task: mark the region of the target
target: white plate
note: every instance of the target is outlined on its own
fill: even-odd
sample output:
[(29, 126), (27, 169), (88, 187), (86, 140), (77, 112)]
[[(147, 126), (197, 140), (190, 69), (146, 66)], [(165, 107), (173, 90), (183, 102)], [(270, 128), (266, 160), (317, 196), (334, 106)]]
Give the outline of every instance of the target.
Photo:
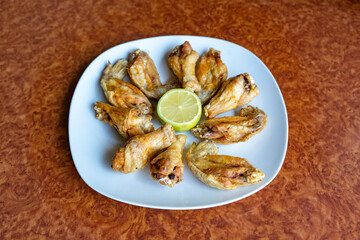
[[(233, 43), (223, 40), (205, 37), (193, 36), (163, 36), (133, 41), (118, 45), (106, 51), (97, 57), (87, 68), (79, 80), (72, 99), (69, 116), (69, 139), (72, 156), (77, 170), (84, 181), (96, 191), (108, 197), (126, 203), (146, 207), (164, 209), (195, 209), (212, 207), (230, 203), (246, 197), (262, 189), (273, 180), (281, 168), (286, 152), (288, 137), (288, 123), (285, 105), (281, 92), (274, 78), (263, 62), (247, 49)], [(121, 58), (127, 58), (130, 52), (138, 48), (147, 51), (157, 66), (162, 82), (174, 77), (167, 66), (167, 58), (170, 51), (176, 46), (188, 40), (194, 49), (201, 55), (211, 47), (221, 51), (221, 56), (228, 69), (229, 77), (246, 72), (252, 75), (259, 89), (260, 93), (250, 104), (264, 110), (270, 118), (264, 130), (246, 142), (228, 145), (219, 145), (219, 154), (231, 155), (247, 158), (249, 162), (265, 173), (266, 177), (258, 184), (239, 188), (229, 191), (212, 188), (199, 181), (191, 172), (185, 163), (184, 180), (172, 188), (161, 185), (151, 178), (148, 166), (143, 169), (131, 174), (123, 174), (119, 172), (114, 172), (110, 166), (113, 154), (123, 145), (124, 140), (109, 124), (96, 120), (93, 108), (95, 101), (106, 101), (99, 82), (101, 74), (108, 61), (114, 63)], [(200, 142), (190, 132), (186, 132), (187, 138), (184, 153), (194, 141)], [(240, 111), (236, 109), (217, 116), (231, 116)], [(155, 129), (161, 125), (155, 115), (153, 121)], [(125, 81), (129, 81), (128, 76)]]

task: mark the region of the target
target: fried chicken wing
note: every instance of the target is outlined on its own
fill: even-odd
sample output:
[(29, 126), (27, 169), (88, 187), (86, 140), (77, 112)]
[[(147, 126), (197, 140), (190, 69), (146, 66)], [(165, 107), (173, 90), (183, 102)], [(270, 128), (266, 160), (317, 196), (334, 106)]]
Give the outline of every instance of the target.
[(112, 105), (124, 108), (127, 107), (136, 108), (140, 108), (144, 114), (151, 114), (153, 111), (152, 106), (150, 102), (147, 98), (138, 88), (131, 84), (124, 81), (123, 80), (127, 73), (127, 66), (128, 62), (124, 59), (119, 59), (114, 65), (114, 66), (110, 63), (108, 63), (102, 75), (100, 83), (103, 90), (107, 99)]
[(168, 66), (174, 73), (177, 77), (181, 83), (183, 88), (193, 92), (200, 91), (201, 87), (197, 79), (195, 72), (196, 63), (199, 57), (199, 54), (193, 50), (189, 42), (187, 41), (183, 44), (175, 47), (171, 52), (168, 59)]
[(222, 61), (220, 56), (221, 52), (211, 48), (208, 52), (201, 57), (196, 69), (197, 78), (201, 86), (201, 88), (197, 93), (202, 103), (202, 104), (206, 104), (209, 100), (217, 91), (220, 87), (223, 82), (227, 79), (228, 73), (226, 65)]
[(243, 158), (224, 155), (217, 155), (218, 149), (214, 142), (204, 141), (197, 144), (193, 143), (186, 154), (186, 159), (189, 167), (193, 173), (199, 180), (212, 187), (220, 189), (230, 190), (239, 187), (258, 183), (266, 176), (261, 171), (250, 164), (247, 160)]
[(153, 61), (146, 52), (145, 52), (138, 49), (130, 53), (129, 58), (129, 63), (128, 72), (132, 82), (141, 89), (141, 90), (146, 96), (150, 98), (159, 99), (163, 94), (171, 89), (179, 87), (180, 85), (178, 81), (170, 81), (163, 85), (160, 80), (159, 74)]
[(128, 138), (133, 136), (151, 132), (155, 130), (152, 123), (151, 122), (152, 116), (142, 113), (139, 108), (129, 108), (115, 107), (111, 105), (101, 102), (97, 102), (94, 107), (96, 114), (96, 118), (102, 121), (107, 122), (117, 130), (124, 138)]
[(204, 108), (204, 113), (206, 117), (213, 118), (220, 114), (225, 112), (247, 104), (256, 96), (259, 94), (258, 88), (253, 79), (249, 74), (245, 73), (229, 79), (222, 83), (220, 90), (216, 94)]
[(160, 184), (172, 187), (183, 180), (183, 173), (184, 169), (183, 158), (183, 150), (186, 140), (187, 136), (182, 134), (178, 134), (180, 135), (176, 135), (176, 141), (169, 147), (163, 152), (156, 156), (150, 163), (150, 169), (151, 175), (153, 179), (159, 181)]
[(154, 131), (146, 134), (134, 136), (127, 141), (124, 146), (120, 148), (113, 158), (112, 166), (113, 170), (122, 172), (123, 173), (129, 173), (134, 172), (145, 167), (153, 157), (157, 155), (160, 151), (170, 146), (174, 142), (176, 141), (175, 132), (170, 124), (166, 124)]
[(219, 118), (209, 119), (203, 122), (196, 127), (191, 130), (194, 135), (199, 138), (211, 140), (217, 143), (222, 144), (228, 144), (247, 141), (251, 137), (263, 130), (267, 122), (268, 117), (265, 112), (257, 108), (249, 106), (241, 109), (239, 116), (223, 117)]

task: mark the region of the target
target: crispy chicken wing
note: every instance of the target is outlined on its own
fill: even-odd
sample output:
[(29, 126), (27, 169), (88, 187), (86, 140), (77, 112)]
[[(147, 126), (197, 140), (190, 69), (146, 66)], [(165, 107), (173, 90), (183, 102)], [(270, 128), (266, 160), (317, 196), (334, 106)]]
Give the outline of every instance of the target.
[(249, 74), (245, 73), (229, 79), (222, 83), (220, 90), (216, 94), (204, 108), (204, 113), (206, 117), (213, 118), (222, 113), (236, 108), (248, 104), (259, 92), (258, 88), (253, 79)]
[(101, 102), (97, 102), (94, 107), (96, 114), (96, 118), (102, 121), (107, 122), (112, 126), (116, 128), (116, 129), (124, 138), (128, 138), (133, 136), (151, 132), (155, 130), (151, 122), (152, 116), (142, 113), (139, 108), (131, 108), (115, 107), (111, 105)]
[(223, 82), (227, 79), (228, 73), (226, 65), (222, 61), (220, 56), (221, 52), (211, 48), (208, 52), (201, 57), (196, 69), (197, 78), (202, 88), (197, 93), (202, 103), (203, 104), (207, 103), (211, 97), (215, 94), (220, 87)]
[(129, 58), (129, 64), (128, 71), (132, 82), (143, 91), (145, 95), (150, 98), (159, 99), (163, 94), (171, 89), (179, 87), (180, 85), (178, 81), (170, 81), (163, 85), (160, 80), (159, 74), (153, 61), (146, 52), (145, 52), (138, 49), (130, 53)]
[(193, 92), (200, 91), (201, 87), (196, 77), (195, 71), (196, 63), (199, 57), (198, 53), (194, 51), (188, 41), (183, 44), (175, 47), (170, 54), (168, 60), (168, 66), (174, 73), (182, 84), (182, 87)]
[(228, 144), (247, 141), (249, 138), (258, 133), (265, 127), (268, 118), (266, 114), (261, 110), (251, 106), (241, 109), (239, 116), (223, 117), (219, 118), (209, 119), (203, 122), (196, 127), (191, 130), (194, 135), (199, 138), (211, 140), (217, 143), (222, 144)]
[(146, 134), (134, 136), (127, 141), (124, 146), (120, 148), (113, 158), (112, 169), (124, 173), (131, 173), (143, 168), (148, 164), (150, 160), (162, 150), (170, 146), (174, 142), (176, 141), (175, 134), (174, 130), (170, 124), (166, 124), (154, 131)]
[(147, 98), (138, 88), (133, 85), (122, 80), (126, 76), (127, 72), (127, 66), (128, 62), (124, 59), (119, 59), (114, 65), (114, 66), (110, 63), (108, 63), (102, 75), (100, 83), (103, 90), (107, 99), (112, 105), (117, 106), (124, 108), (127, 107), (136, 108), (140, 108), (144, 114), (151, 114), (153, 110), (151, 104)]
[(193, 143), (186, 154), (186, 159), (189, 167), (193, 173), (199, 180), (212, 187), (222, 189), (230, 190), (242, 186), (259, 183), (265, 176), (261, 171), (250, 164), (247, 160), (243, 158), (224, 155), (217, 155), (218, 149), (214, 142), (204, 141), (197, 144)]
[(178, 134), (180, 135), (176, 135), (176, 141), (169, 147), (163, 152), (156, 156), (150, 163), (150, 167), (151, 175), (153, 179), (159, 181), (160, 184), (165, 185), (172, 187), (183, 180), (183, 173), (184, 169), (183, 158), (183, 150), (186, 140), (187, 136), (182, 134)]

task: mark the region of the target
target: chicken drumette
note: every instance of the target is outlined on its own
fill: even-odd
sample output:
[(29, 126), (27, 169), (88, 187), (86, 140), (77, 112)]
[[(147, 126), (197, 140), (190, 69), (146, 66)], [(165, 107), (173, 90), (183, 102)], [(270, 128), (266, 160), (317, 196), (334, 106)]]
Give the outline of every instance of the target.
[(160, 80), (159, 74), (153, 61), (146, 52), (145, 52), (138, 49), (130, 53), (129, 57), (129, 61), (128, 72), (132, 82), (141, 89), (141, 90), (147, 97), (151, 98), (158, 99), (165, 93), (171, 89), (179, 87), (180, 85), (178, 81), (170, 81), (163, 85)]
[(131, 108), (115, 107), (111, 105), (101, 102), (97, 102), (94, 107), (96, 114), (96, 118), (102, 121), (107, 122), (112, 126), (116, 128), (116, 129), (124, 138), (128, 138), (133, 136), (151, 132), (154, 130), (153, 124), (151, 122), (152, 116), (142, 113), (139, 108)]
[(195, 92), (199, 91), (201, 88), (200, 84), (197, 79), (195, 72), (196, 63), (199, 57), (198, 53), (194, 51), (188, 41), (183, 44), (175, 47), (171, 52), (168, 59), (168, 66), (174, 73), (182, 84), (182, 87), (190, 91)]
[(194, 135), (199, 138), (211, 140), (217, 143), (224, 144), (228, 144), (247, 141), (249, 138), (263, 130), (267, 122), (268, 117), (263, 111), (257, 108), (249, 106), (241, 109), (239, 116), (223, 117), (219, 118), (209, 119), (203, 122), (196, 127), (191, 130)]
[(154, 131), (146, 134), (134, 136), (127, 141), (124, 146), (120, 148), (113, 158), (112, 166), (113, 170), (122, 172), (123, 173), (129, 173), (134, 172), (145, 167), (153, 157), (157, 155), (160, 151), (170, 146), (174, 142), (176, 141), (175, 134), (174, 130), (170, 124), (166, 124)]
[(245, 73), (229, 79), (222, 83), (220, 90), (217, 93), (209, 102), (204, 108), (204, 113), (206, 117), (213, 118), (218, 115), (227, 111), (235, 109), (238, 107), (243, 106), (249, 103), (259, 92), (258, 88), (253, 79), (249, 74)]
[(100, 83), (103, 90), (107, 99), (112, 105), (124, 108), (128, 107), (133, 108), (139, 108), (145, 114), (151, 114), (153, 110), (151, 104), (147, 98), (138, 88), (131, 84), (124, 81), (123, 80), (127, 73), (127, 66), (128, 62), (124, 59), (120, 59), (113, 65), (110, 63), (108, 63), (102, 75)]
[(156, 156), (150, 163), (150, 167), (151, 175), (153, 179), (159, 181), (160, 184), (165, 185), (172, 187), (176, 184), (182, 181), (183, 177), (184, 166), (183, 161), (183, 150), (186, 140), (186, 135), (180, 134), (176, 136), (176, 142), (175, 142), (163, 152)]
[(186, 159), (189, 167), (195, 176), (201, 181), (210, 186), (215, 188), (228, 190), (237, 188), (238, 187), (258, 183), (266, 176), (261, 171), (250, 164), (246, 159), (242, 158), (225, 155), (217, 155), (218, 149), (214, 142), (204, 141), (197, 144), (193, 143), (186, 154)]

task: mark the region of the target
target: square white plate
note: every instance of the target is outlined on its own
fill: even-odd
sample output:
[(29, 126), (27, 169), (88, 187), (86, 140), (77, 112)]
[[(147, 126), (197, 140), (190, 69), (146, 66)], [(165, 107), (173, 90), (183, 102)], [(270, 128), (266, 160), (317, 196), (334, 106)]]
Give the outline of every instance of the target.
[[(74, 92), (70, 108), (69, 119), (69, 139), (72, 156), (77, 170), (84, 181), (96, 191), (110, 198), (126, 203), (146, 207), (164, 209), (196, 209), (212, 207), (227, 204), (244, 198), (262, 189), (273, 180), (278, 173), (283, 163), (286, 153), (288, 138), (288, 122), (285, 104), (279, 88), (273, 76), (263, 62), (251, 52), (240, 46), (227, 41), (213, 38), (194, 36), (164, 36), (138, 40), (118, 45), (106, 51), (97, 57), (87, 68), (81, 77)], [(198, 180), (191, 172), (185, 163), (184, 177), (183, 181), (172, 188), (161, 185), (151, 178), (148, 166), (134, 173), (128, 174), (113, 171), (110, 167), (114, 153), (124, 144), (125, 140), (109, 124), (96, 120), (93, 108), (95, 102), (100, 101), (107, 102), (100, 86), (100, 79), (102, 72), (109, 61), (114, 64), (118, 59), (127, 58), (129, 53), (138, 48), (147, 52), (154, 61), (163, 83), (175, 77), (167, 67), (167, 59), (170, 52), (174, 47), (183, 43), (188, 40), (195, 51), (201, 55), (211, 48), (221, 51), (221, 57), (228, 69), (228, 76), (231, 77), (246, 72), (252, 76), (258, 86), (260, 94), (249, 104), (265, 111), (269, 118), (268, 122), (264, 130), (246, 142), (227, 145), (219, 145), (219, 154), (236, 156), (246, 158), (252, 164), (265, 173), (265, 177), (259, 184), (237, 188), (229, 191), (211, 188)], [(189, 132), (183, 133), (188, 136), (184, 151), (184, 155), (193, 141), (200, 142)], [(222, 114), (216, 117), (237, 115), (239, 108)], [(152, 122), (153, 122), (155, 129), (161, 126), (155, 113)], [(124, 80), (129, 81), (128, 76)], [(204, 121), (204, 117), (199, 121)]]

